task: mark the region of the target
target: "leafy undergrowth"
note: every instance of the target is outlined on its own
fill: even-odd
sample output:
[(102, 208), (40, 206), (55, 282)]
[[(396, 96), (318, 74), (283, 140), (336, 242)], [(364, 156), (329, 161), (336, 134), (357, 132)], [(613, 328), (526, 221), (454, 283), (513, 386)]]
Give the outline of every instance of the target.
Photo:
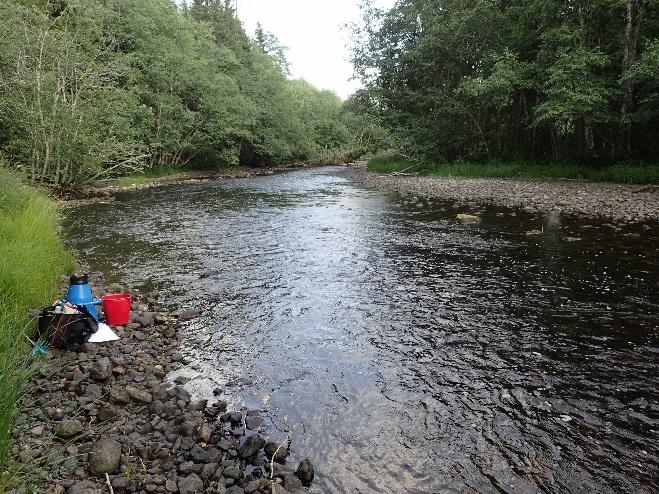
[(0, 493), (4, 491), (13, 480), (7, 478), (7, 471), (13, 471), (12, 466), (8, 465), (12, 427), (21, 399), (24, 395), (27, 382), (33, 370), (30, 348), (26, 332), (34, 325), (28, 314), (29, 308), (37, 308), (49, 304), (57, 295), (57, 288), (63, 274), (73, 268), (73, 259), (65, 249), (58, 235), (58, 211), (55, 202), (36, 189), (22, 184), (19, 179), (0, 170), (0, 308), (0, 400)]
[(639, 162), (621, 163), (603, 167), (572, 164), (540, 164), (528, 162), (487, 163), (483, 164), (471, 163), (447, 163), (429, 166), (419, 165), (395, 155), (377, 156), (367, 162), (368, 171), (383, 173), (403, 172), (417, 172), (424, 175), (439, 176), (470, 177), (515, 178), (531, 178), (561, 180), (580, 180), (598, 182), (613, 182), (633, 184), (654, 184), (659, 183), (659, 163)]

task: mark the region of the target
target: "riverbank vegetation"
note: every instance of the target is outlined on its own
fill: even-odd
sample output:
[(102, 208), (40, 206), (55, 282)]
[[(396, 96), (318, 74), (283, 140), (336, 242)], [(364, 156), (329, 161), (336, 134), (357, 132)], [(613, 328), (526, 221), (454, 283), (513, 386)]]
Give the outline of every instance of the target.
[(654, 163), (630, 162), (600, 167), (575, 163), (571, 164), (547, 162), (543, 163), (523, 161), (516, 161), (481, 163), (462, 162), (444, 163), (429, 166), (413, 162), (398, 155), (392, 154), (381, 154), (367, 161), (367, 167), (369, 171), (380, 173), (416, 173), (421, 175), (455, 177), (527, 178), (562, 180), (582, 180), (596, 182), (612, 182), (632, 184), (652, 184), (659, 183), (659, 167)]
[(57, 290), (61, 275), (72, 269), (72, 259), (65, 249), (57, 234), (58, 228), (57, 208), (54, 202), (36, 189), (22, 184), (18, 178), (0, 169), (0, 307), (0, 412), (0, 491), (4, 491), (3, 478), (7, 465), (10, 437), (17, 404), (23, 395), (31, 369), (28, 344), (25, 331), (32, 326), (28, 313), (29, 308), (38, 308), (49, 304), (57, 295)]
[(273, 35), (259, 28), (250, 39), (229, 3), (222, 0), (195, 0), (181, 6), (167, 0), (88, 0), (84, 2), (31, 0), (6, 0), (0, 4), (0, 151), (31, 180), (57, 186), (74, 185), (97, 178), (135, 174), (159, 167), (206, 168), (239, 165), (281, 164), (301, 160), (331, 161), (356, 157), (377, 150), (379, 135), (368, 119), (350, 111), (333, 92), (319, 90), (302, 80), (289, 80), (284, 48)]
[[(452, 164), (427, 167), (431, 173), (475, 176), (544, 176), (564, 178), (590, 178), (627, 181), (656, 181), (659, 151), (659, 24), (657, 2), (645, 0), (574, 2), (538, 0), (514, 2), (431, 0), (405, 0), (386, 11), (375, 9), (369, 1), (364, 4), (362, 25), (354, 26), (353, 65), (366, 86), (352, 98), (354, 106), (388, 129), (395, 138), (394, 149), (401, 151), (409, 162), (433, 164)], [(397, 168), (387, 159), (372, 162), (372, 168)], [(451, 163), (494, 163), (486, 166)]]

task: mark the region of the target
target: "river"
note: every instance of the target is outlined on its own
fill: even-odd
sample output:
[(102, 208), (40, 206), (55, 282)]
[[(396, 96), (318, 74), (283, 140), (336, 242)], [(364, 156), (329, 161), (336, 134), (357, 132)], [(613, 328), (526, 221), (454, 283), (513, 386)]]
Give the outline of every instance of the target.
[[(157, 289), (169, 307), (200, 307), (203, 315), (186, 323), (184, 349), (192, 364), (182, 372), (193, 379), (187, 386), (197, 395), (212, 399), (216, 387), (233, 406), (262, 411), (262, 435), (273, 439), (292, 438), (291, 465), (308, 455), (315, 465), (317, 478), (310, 492), (362, 493), (535, 492), (576, 493), (656, 492), (659, 488), (659, 384), (657, 373), (659, 358), (659, 249), (656, 226), (624, 237), (598, 224), (515, 210), (401, 196), (362, 188), (334, 168), (317, 168), (261, 177), (161, 187), (118, 195), (116, 202), (80, 206), (68, 211), (69, 241), (85, 260), (111, 280), (147, 290)], [(468, 225), (454, 220), (458, 212), (480, 213), (482, 222)]]

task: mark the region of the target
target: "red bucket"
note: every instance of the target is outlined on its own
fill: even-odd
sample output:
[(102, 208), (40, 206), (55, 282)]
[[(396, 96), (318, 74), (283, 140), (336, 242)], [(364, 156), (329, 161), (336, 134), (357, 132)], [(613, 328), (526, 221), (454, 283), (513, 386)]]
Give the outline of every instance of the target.
[(129, 323), (130, 315), (131, 298), (130, 294), (112, 294), (103, 296), (101, 300), (107, 323), (112, 326), (122, 326)]

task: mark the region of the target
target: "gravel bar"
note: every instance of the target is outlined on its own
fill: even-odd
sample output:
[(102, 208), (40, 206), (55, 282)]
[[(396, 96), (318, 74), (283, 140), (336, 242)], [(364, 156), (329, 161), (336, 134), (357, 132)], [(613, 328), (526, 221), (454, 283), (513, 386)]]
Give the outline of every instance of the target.
[(396, 192), (406, 195), (428, 196), (469, 203), (493, 204), (499, 206), (530, 209), (540, 211), (558, 211), (565, 214), (581, 216), (621, 224), (633, 224), (655, 222), (659, 221), (659, 185), (633, 185), (571, 181), (553, 181), (537, 179), (519, 179), (440, 177), (381, 174), (369, 172), (362, 165), (349, 167), (345, 175), (361, 185), (383, 190)]

